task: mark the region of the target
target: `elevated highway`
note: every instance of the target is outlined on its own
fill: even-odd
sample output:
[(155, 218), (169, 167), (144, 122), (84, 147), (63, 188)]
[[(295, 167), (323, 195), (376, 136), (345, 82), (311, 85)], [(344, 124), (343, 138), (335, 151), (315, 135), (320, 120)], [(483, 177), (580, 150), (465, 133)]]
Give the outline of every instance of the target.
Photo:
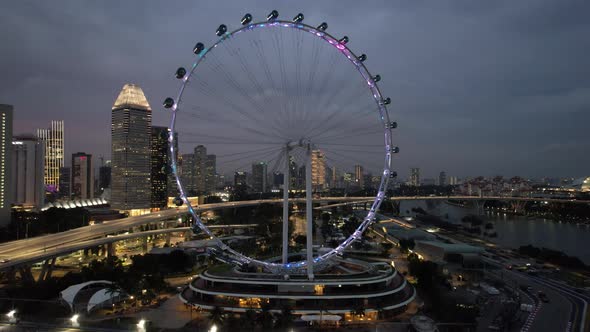
[[(41, 261), (45, 259), (67, 254), (75, 251), (125, 239), (121, 237), (107, 237), (107, 235), (117, 234), (144, 225), (158, 223), (171, 219), (188, 211), (184, 206), (180, 208), (171, 209), (140, 216), (129, 217), (78, 228), (59, 233), (52, 234), (26, 239), (8, 242), (0, 244), (0, 259), (5, 260), (0, 265), (0, 270), (14, 266)], [(481, 201), (490, 200), (546, 201), (551, 202), (559, 202), (577, 204), (590, 204), (590, 201), (559, 199), (553, 199), (518, 197), (488, 197), (466, 196), (410, 196), (408, 197), (390, 197), (391, 201), (414, 200), (447, 200), (451, 199), (468, 201), (475, 200)], [(222, 209), (252, 206), (263, 204), (281, 204), (283, 199), (265, 199), (261, 200), (240, 201), (199, 205), (195, 210), (199, 212)], [(356, 204), (373, 201), (375, 197), (325, 197), (313, 199), (315, 203), (324, 203)], [(135, 237), (146, 236), (150, 233), (140, 232), (129, 233), (130, 238)], [(294, 198), (289, 201), (295, 203), (305, 203), (305, 198)], [(158, 230), (161, 232), (174, 232), (175, 228), (168, 230)]]

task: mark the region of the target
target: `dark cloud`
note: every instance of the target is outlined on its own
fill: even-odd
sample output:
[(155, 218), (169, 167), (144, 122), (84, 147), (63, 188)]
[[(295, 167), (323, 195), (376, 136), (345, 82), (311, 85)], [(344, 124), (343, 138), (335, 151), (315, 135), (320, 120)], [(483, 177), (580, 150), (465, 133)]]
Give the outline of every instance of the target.
[(83, 151), (106, 156), (110, 155), (110, 108), (123, 83), (132, 82), (141, 85), (154, 109), (154, 124), (166, 125), (169, 119), (159, 106), (164, 97), (177, 94), (178, 84), (170, 74), (180, 65), (188, 66), (192, 62), (191, 49), (196, 41), (213, 42), (215, 28), (221, 23), (236, 28), (243, 13), (250, 12), (258, 19), (275, 7), (286, 18), (303, 11), (307, 22), (328, 22), (330, 32), (351, 37), (350, 47), (368, 55), (367, 66), (384, 77), (380, 89), (393, 100), (391, 111), (401, 125), (395, 136), (402, 148), (395, 165), (404, 176), (410, 166), (420, 166), (427, 177), (443, 170), (452, 175), (494, 174), (536, 176), (582, 176), (588, 173), (590, 136), (587, 132), (590, 113), (590, 22), (587, 18), (590, 6), (587, 1), (458, 1), (444, 2), (408, 1), (343, 1), (333, 2), (303, 1), (294, 2), (258, 1), (247, 4), (242, 1), (205, 2), (183, 1), (3, 1), (0, 5), (0, 38), (3, 44), (0, 62), (0, 102), (16, 105), (15, 132), (30, 132), (37, 127), (45, 127), (51, 119), (65, 119), (67, 152)]

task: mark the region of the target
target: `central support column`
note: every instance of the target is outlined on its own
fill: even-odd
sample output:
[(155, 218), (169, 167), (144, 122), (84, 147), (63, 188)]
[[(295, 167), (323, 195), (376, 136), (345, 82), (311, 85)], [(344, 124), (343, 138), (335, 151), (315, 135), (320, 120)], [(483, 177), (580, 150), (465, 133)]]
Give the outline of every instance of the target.
[(283, 212), (282, 247), (282, 260), (283, 264), (288, 263), (288, 244), (289, 234), (288, 230), (289, 220), (289, 195), (290, 173), (289, 145), (287, 144), (285, 147), (285, 163), (283, 183)]
[(307, 263), (307, 272), (309, 281), (314, 279), (313, 268), (313, 216), (312, 211), (313, 207), (312, 198), (312, 157), (311, 144), (308, 144), (307, 151), (307, 159), (305, 172), (306, 178), (306, 237)]

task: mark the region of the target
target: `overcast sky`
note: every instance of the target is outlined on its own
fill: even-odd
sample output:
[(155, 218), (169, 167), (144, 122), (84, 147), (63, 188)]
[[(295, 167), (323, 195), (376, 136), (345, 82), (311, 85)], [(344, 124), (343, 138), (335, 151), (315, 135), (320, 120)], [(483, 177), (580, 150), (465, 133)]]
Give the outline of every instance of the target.
[(67, 155), (79, 151), (110, 157), (110, 109), (121, 87), (128, 82), (140, 84), (154, 110), (153, 125), (167, 125), (168, 118), (160, 105), (165, 96), (175, 95), (179, 84), (171, 75), (178, 66), (191, 66), (191, 50), (196, 41), (213, 42), (215, 28), (221, 23), (236, 28), (243, 13), (248, 12), (261, 19), (272, 9), (277, 9), (282, 17), (290, 18), (299, 12), (305, 13), (305, 22), (316, 25), (326, 20), (333, 35), (349, 35), (351, 49), (368, 55), (367, 65), (382, 76), (381, 90), (393, 100), (390, 110), (400, 125), (395, 137), (402, 151), (395, 160), (395, 167), (402, 176), (407, 176), (409, 167), (420, 167), (425, 178), (444, 170), (448, 175), (467, 176), (481, 175), (572, 176), (590, 176), (590, 1), (525, 0), (489, 1), (262, 1), (12, 1), (0, 1), (0, 102), (15, 105), (15, 133), (33, 132), (34, 128), (48, 126), (50, 120), (65, 120)]

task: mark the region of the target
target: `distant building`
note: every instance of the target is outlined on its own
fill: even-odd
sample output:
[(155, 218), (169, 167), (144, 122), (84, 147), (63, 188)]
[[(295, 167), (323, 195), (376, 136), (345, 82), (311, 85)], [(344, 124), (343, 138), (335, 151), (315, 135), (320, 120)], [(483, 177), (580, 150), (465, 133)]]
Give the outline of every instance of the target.
[(445, 172), (443, 171), (439, 173), (439, 178), (438, 185), (443, 186), (444, 186), (448, 185), (447, 181), (447, 177)]
[[(169, 171), (167, 183), (168, 195), (170, 197), (175, 197), (179, 195), (178, 187), (174, 173), (171, 168)], [(174, 140), (173, 142), (175, 154), (172, 158), (168, 152), (168, 155), (171, 159), (174, 158), (176, 159), (177, 170), (180, 170), (182, 163), (182, 158), (177, 158), (179, 157), (178, 152), (179, 154), (178, 145), (178, 133), (174, 133)], [(170, 166), (172, 161), (169, 160)]]
[(206, 184), (207, 171), (206, 169), (207, 155), (207, 151), (206, 147), (202, 145), (198, 145), (194, 150), (194, 163), (195, 189), (199, 194), (203, 193), (207, 191)]
[(449, 177), (449, 185), (458, 185), (459, 183), (459, 181), (457, 177), (456, 176), (453, 176)]
[(14, 204), (26, 208), (37, 209), (41, 209), (44, 204), (45, 193), (44, 176), (44, 144), (36, 137), (32, 135), (22, 136), (14, 136), (12, 143), (12, 171), (11, 196)]
[(127, 212), (131, 215), (137, 215), (149, 212), (151, 204), (151, 154), (150, 147), (152, 115), (150, 106), (142, 90), (138, 85), (126, 84), (117, 98), (112, 108), (112, 158), (111, 207)]
[(92, 163), (92, 155), (81, 152), (72, 154), (72, 174), (71, 179), (72, 197), (79, 199), (90, 199), (94, 198), (94, 169)]
[(418, 168), (411, 168), (409, 185), (410, 184), (412, 186), (419, 186), (421, 185), (420, 178), (420, 169)]
[(234, 185), (235, 187), (242, 186), (247, 186), (247, 172), (240, 171), (236, 171), (234, 174)]
[(63, 166), (65, 167), (60, 168), (59, 193), (59, 197), (61, 198), (65, 198), (70, 199), (71, 197), (72, 192), (71, 187), (71, 167)]
[(169, 130), (167, 127), (153, 126), (151, 133), (151, 174), (150, 178), (151, 184), (151, 209), (160, 209), (166, 207), (168, 198), (168, 182), (169, 154), (169, 149), (168, 136)]
[(267, 186), (267, 164), (264, 162), (257, 162), (252, 165), (252, 190), (255, 192), (266, 192)]
[(329, 168), (329, 184), (330, 188), (336, 188), (341, 187), (341, 186), (338, 175), (337, 168), (334, 166), (333, 166)]
[(178, 171), (185, 191), (191, 195), (196, 195), (196, 172), (194, 160), (194, 154), (182, 154), (180, 160), (178, 167)]
[(210, 193), (214, 192), (216, 188), (216, 155), (212, 154), (207, 154), (205, 162), (205, 192)]
[(110, 161), (107, 161), (105, 165), (99, 167), (99, 180), (98, 184), (100, 189), (101, 194), (105, 189), (110, 188), (111, 184), (111, 165)]
[(324, 190), (326, 186), (326, 173), (325, 158), (324, 153), (320, 150), (313, 150), (311, 155), (312, 181), (313, 190), (320, 191)]
[(362, 188), (364, 187), (364, 171), (362, 166), (360, 165), (355, 165), (354, 181), (356, 186)]
[(12, 164), (11, 160), (12, 154), (13, 105), (0, 104), (0, 167), (0, 226), (6, 225), (10, 223), (11, 215), (11, 207), (12, 199), (10, 190), (11, 186), (11, 170)]
[(37, 129), (37, 137), (43, 141), (45, 146), (44, 148), (45, 152), (45, 172), (44, 179), (46, 190), (50, 192), (57, 193), (59, 190), (60, 170), (64, 165), (64, 158), (65, 154), (64, 143), (64, 121), (51, 121), (50, 128), (44, 129)]

